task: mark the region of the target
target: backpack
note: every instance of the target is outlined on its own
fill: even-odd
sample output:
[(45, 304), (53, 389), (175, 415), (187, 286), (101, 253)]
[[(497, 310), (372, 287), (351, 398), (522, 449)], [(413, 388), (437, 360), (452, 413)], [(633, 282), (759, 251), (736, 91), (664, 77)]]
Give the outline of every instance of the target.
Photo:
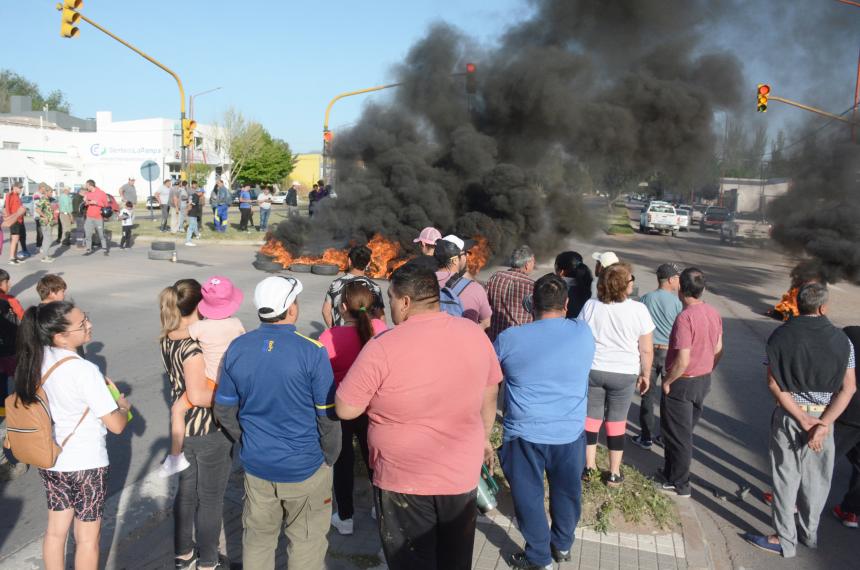
[(9, 302), (4, 299), (0, 299), (0, 357), (7, 357), (16, 355), (16, 341), (19, 322), (18, 318)]
[(444, 287), (440, 291), (440, 310), (456, 317), (462, 317), (464, 313), (464, 308), (459, 296), (472, 281), (461, 276), (454, 275), (446, 282)]
[(89, 412), (89, 408), (86, 409), (70, 434), (58, 446), (53, 436), (53, 420), (50, 414), (47, 396), (42, 386), (56, 368), (67, 361), (78, 358), (71, 356), (59, 360), (44, 374), (36, 393), (36, 403), (28, 406), (19, 401), (17, 393), (5, 398), (7, 431), (4, 447), (11, 450), (16, 459), (21, 462), (45, 469), (53, 467), (64, 446), (73, 435)]

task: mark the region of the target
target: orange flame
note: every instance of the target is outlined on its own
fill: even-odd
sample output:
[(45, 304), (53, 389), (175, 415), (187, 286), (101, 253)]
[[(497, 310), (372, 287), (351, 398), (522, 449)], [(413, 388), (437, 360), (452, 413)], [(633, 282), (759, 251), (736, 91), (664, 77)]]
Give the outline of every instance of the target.
[[(414, 257), (410, 255), (401, 256), (401, 247), (399, 243), (387, 239), (378, 233), (366, 244), (371, 251), (371, 262), (366, 274), (373, 278), (388, 278), (394, 271)], [(341, 271), (345, 271), (348, 264), (348, 250), (331, 248), (326, 249), (321, 256), (293, 256), (278, 239), (271, 238), (260, 250), (262, 254), (269, 256), (275, 261), (287, 268), (294, 264), (316, 264), (321, 263), (337, 265)], [(471, 275), (476, 275), (487, 262), (490, 252), (487, 240), (481, 236), (476, 236), (476, 245), (472, 248), (468, 263), (468, 268)]]

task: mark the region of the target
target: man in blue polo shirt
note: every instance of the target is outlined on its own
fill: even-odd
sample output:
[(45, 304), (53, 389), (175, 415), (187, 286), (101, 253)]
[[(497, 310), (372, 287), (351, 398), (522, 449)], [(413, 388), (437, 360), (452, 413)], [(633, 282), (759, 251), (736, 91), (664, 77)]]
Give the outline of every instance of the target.
[[(595, 349), (595, 342), (589, 326), (580, 320), (566, 319), (568, 292), (566, 283), (558, 276), (549, 273), (534, 284), (533, 298), (534, 322), (505, 330), (497, 338), (494, 344), (504, 374), (505, 402), (503, 445), (499, 452), (502, 468), (511, 488), (516, 517), (526, 543), (524, 551), (514, 554), (510, 562), (512, 567), (523, 569), (552, 568), (552, 561), (568, 561), (581, 509), (581, 475), (584, 467), (586, 443), (584, 433), (589, 372)], [(549, 480), (552, 526), (548, 528), (544, 504), (544, 472)]]
[(256, 285), (254, 300), (262, 326), (233, 340), (224, 356), (215, 401), (215, 415), (226, 431), (242, 443), (240, 456), (245, 472), (245, 499), (243, 517), (243, 567), (264, 570), (274, 568), (277, 543), (283, 524), (290, 544), (288, 550), (290, 569), (323, 569), (331, 511), (332, 466), (339, 454), (341, 445), (340, 425), (334, 414), (334, 378), (326, 350), (322, 344), (297, 333), (295, 325), (299, 313), (297, 299), (303, 284), (291, 277), (272, 276)]

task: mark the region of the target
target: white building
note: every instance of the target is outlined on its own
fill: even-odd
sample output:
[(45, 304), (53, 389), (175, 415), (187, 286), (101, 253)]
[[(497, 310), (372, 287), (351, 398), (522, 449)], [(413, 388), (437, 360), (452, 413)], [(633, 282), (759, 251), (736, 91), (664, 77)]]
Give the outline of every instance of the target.
[(730, 210), (744, 213), (757, 212), (767, 212), (767, 208), (771, 201), (787, 192), (790, 186), (790, 180), (785, 178), (769, 179), (721, 178), (719, 186), (719, 203)]
[[(141, 164), (151, 160), (159, 166), (159, 177), (152, 182), (153, 193), (164, 178), (178, 179), (180, 170), (181, 128), (179, 119), (156, 118), (113, 122), (111, 111), (98, 112), (95, 121), (78, 119), (55, 111), (48, 112), (24, 111), (29, 105), (29, 98), (13, 97), (12, 113), (0, 115), (0, 190), (7, 190), (13, 181), (23, 182), (25, 191), (32, 191), (38, 183), (45, 182), (55, 187), (81, 188), (87, 179), (92, 179), (106, 192), (117, 195), (119, 188), (134, 176), (139, 201), (143, 202), (149, 194), (149, 184), (141, 175)], [(229, 160), (221, 151), (216, 126), (198, 125), (195, 131), (195, 147), (187, 151), (187, 162), (212, 166), (205, 185), (208, 189), (214, 184), (215, 168), (227, 170)]]

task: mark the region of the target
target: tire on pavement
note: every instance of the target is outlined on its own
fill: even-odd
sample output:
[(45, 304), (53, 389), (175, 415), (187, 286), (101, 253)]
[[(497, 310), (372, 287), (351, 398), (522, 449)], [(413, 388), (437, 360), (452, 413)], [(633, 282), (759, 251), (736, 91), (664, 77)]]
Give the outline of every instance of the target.
[(312, 265), (311, 272), (318, 275), (324, 275), (328, 276), (337, 275), (340, 271), (339, 266), (334, 264), (320, 263)]
[(172, 241), (153, 241), (151, 244), (151, 250), (156, 251), (172, 251), (176, 249), (176, 244)]
[(289, 266), (289, 270), (293, 272), (300, 273), (311, 273), (311, 264), (295, 263)]
[(148, 253), (148, 258), (152, 260), (163, 260), (167, 261), (171, 260), (175, 252), (173, 251), (154, 250), (150, 250)]
[(270, 260), (260, 260), (253, 263), (254, 267), (259, 270), (273, 272), (280, 271), (284, 269), (283, 265), (277, 262)]

